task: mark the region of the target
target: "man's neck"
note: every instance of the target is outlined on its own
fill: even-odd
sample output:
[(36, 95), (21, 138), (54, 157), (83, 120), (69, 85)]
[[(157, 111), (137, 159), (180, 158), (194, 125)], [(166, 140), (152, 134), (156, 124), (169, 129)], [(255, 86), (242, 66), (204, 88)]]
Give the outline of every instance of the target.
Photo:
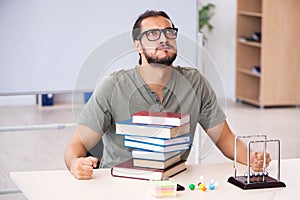
[(172, 76), (172, 66), (164, 66), (166, 67), (158, 66), (148, 65), (150, 64), (146, 65), (141, 65), (139, 68), (139, 72), (142, 78), (150, 89), (155, 92), (161, 103), (163, 99), (163, 89), (168, 83), (171, 80)]
[(172, 66), (157, 66), (148, 64), (146, 65), (140, 65), (139, 70), (139, 72), (143, 80), (148, 84), (158, 84), (164, 86), (169, 82), (172, 76)]

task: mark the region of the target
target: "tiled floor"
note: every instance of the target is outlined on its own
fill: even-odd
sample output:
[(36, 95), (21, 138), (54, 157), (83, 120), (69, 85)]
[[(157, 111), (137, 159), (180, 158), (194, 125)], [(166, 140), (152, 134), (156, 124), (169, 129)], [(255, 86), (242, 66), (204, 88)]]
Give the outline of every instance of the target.
[[(18, 189), (10, 179), (8, 175), (9, 171), (32, 170), (65, 169), (63, 158), (64, 149), (72, 136), (73, 128), (71, 127), (65, 129), (55, 130), (16, 131), (0, 132), (0, 191), (10, 191)], [(231, 128), (237, 135), (258, 134), (266, 134), (271, 138), (281, 139), (281, 152), (282, 158), (300, 158), (300, 149), (298, 146), (300, 143), (300, 137), (297, 136), (300, 134), (300, 110), (298, 107), (272, 108), (261, 109), (246, 104), (236, 103), (228, 101), (225, 110), (227, 116), (227, 120)], [(0, 127), (43, 124), (64, 123), (73, 123), (74, 115), (77, 116), (83, 105), (77, 105), (73, 107), (69, 105), (57, 106), (41, 108), (35, 106), (5, 107), (0, 107)], [(227, 162), (230, 161), (224, 157), (206, 135), (201, 135), (200, 163)], [(21, 194), (0, 194), (0, 200), (22, 200), (27, 199)], [(194, 158), (190, 158), (192, 163)]]

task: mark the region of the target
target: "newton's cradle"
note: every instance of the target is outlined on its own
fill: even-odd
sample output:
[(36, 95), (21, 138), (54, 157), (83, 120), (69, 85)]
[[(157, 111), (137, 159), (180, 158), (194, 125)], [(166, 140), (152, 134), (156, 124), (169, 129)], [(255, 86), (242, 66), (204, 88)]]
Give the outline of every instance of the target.
[[(273, 188), (278, 187), (286, 187), (285, 183), (281, 182), (280, 179), (280, 141), (277, 139), (267, 139), (267, 135), (248, 135), (246, 136), (236, 136), (235, 138), (234, 151), (234, 176), (233, 176), (228, 179), (228, 182), (240, 188), (245, 190), (252, 189)], [(277, 143), (278, 147), (278, 152), (277, 173), (277, 178), (272, 178), (266, 170), (266, 151), (267, 143)], [(237, 153), (237, 140), (240, 139), (246, 139), (246, 138), (250, 139), (247, 144), (247, 171), (244, 175), (240, 176), (237, 176), (237, 161), (236, 157)], [(250, 165), (250, 153), (251, 145), (255, 143), (263, 143), (264, 147), (263, 154), (264, 157), (263, 162), (263, 171), (259, 172), (251, 172)], [(253, 140), (250, 138), (263, 138), (263, 140)]]

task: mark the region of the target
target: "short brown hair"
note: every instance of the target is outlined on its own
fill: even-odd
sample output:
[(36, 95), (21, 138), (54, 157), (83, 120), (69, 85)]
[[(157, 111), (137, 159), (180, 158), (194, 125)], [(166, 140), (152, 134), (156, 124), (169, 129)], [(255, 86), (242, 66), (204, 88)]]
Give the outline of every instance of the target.
[[(137, 40), (137, 39), (141, 33), (141, 24), (143, 20), (147, 18), (152, 17), (160, 16), (165, 18), (171, 21), (173, 29), (175, 27), (169, 16), (163, 11), (147, 10), (138, 17), (134, 24), (132, 31), (132, 36), (133, 40)], [(139, 64), (142, 64), (141, 56), (139, 53), (140, 58), (139, 59)]]
[(163, 11), (148, 10), (146, 11), (138, 17), (134, 24), (132, 31), (132, 36), (133, 40), (136, 40), (137, 38), (141, 33), (141, 24), (144, 19), (151, 17), (161, 16), (171, 21), (173, 29), (174, 27), (174, 25), (171, 20), (169, 16)]

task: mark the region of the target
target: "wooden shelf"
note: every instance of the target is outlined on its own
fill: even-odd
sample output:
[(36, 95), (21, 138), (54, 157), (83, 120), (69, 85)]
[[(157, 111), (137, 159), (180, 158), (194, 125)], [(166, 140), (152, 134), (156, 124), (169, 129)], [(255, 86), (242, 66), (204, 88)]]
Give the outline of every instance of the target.
[(238, 68), (237, 71), (244, 74), (255, 77), (259, 77), (258, 78), (262, 75), (254, 73), (250, 70), (248, 69)]
[[(300, 64), (299, 55), (300, 43), (297, 42), (300, 34), (300, 27), (297, 23), (300, 21), (299, 8), (300, 2), (296, 0), (287, 0), (283, 2), (270, 0), (237, 0), (237, 24), (236, 33), (237, 37), (236, 42), (236, 97), (241, 100), (261, 107), (268, 106), (289, 106), (300, 105), (300, 80), (299, 76), (300, 72)], [(262, 33), (261, 42), (250, 41), (242, 40), (243, 37), (251, 37), (256, 32)], [(253, 66), (260, 66), (264, 73), (257, 74), (252, 72)], [(278, 31), (278, 27), (281, 27), (281, 31)], [(293, 27), (291, 30), (286, 27)]]
[(249, 13), (262, 13), (263, 1), (265, 0), (238, 0), (237, 6), (237, 10), (241, 12), (246, 12), (246, 14)]
[(238, 43), (242, 43), (241, 44), (250, 46), (257, 47), (261, 48), (261, 43), (257, 42), (247, 41), (242, 41), (239, 39), (238, 38)]
[(262, 17), (262, 13), (255, 12), (243, 11), (238, 11), (238, 14), (252, 17)]
[(247, 98), (243, 96), (237, 96), (237, 99), (243, 101), (247, 102), (248, 103), (253, 104), (257, 106), (262, 106), (259, 100), (257, 99)]

